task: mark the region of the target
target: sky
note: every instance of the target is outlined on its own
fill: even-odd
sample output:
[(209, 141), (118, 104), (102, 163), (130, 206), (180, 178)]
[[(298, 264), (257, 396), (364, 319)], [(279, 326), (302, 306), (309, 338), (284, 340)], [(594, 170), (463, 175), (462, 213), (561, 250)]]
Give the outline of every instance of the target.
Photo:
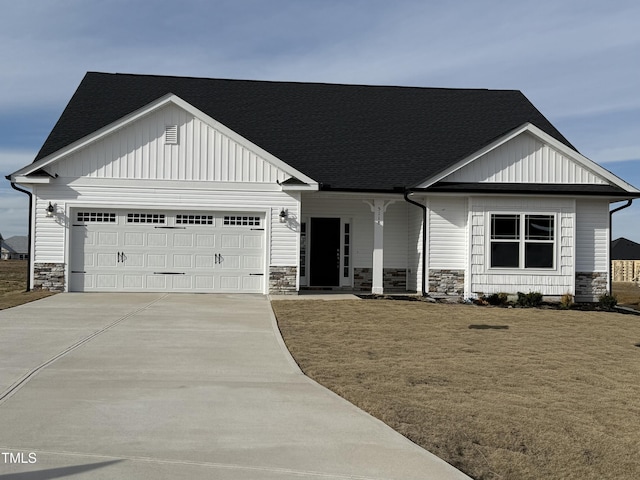
[[(55, 0), (0, 0), (0, 219), (0, 233), (6, 238), (27, 233), (27, 196), (12, 190), (4, 176), (31, 162), (87, 71), (189, 76), (220, 78), (459, 88), (513, 89), (522, 91), (582, 154), (640, 189), (640, 3), (636, 0), (539, 0), (535, 2), (516, 0), (179, 0)], [(625, 237), (640, 243), (640, 198), (633, 206), (613, 215), (613, 238)]]

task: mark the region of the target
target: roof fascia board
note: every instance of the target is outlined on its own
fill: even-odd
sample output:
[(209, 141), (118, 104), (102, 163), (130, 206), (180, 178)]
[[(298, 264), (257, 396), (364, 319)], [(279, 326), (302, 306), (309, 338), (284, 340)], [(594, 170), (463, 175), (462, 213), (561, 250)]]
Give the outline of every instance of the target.
[(51, 179), (50, 177), (44, 177), (38, 176), (30, 177), (22, 175), (17, 175), (12, 177), (12, 181), (19, 184), (46, 184), (50, 183)]
[(26, 176), (63, 158), (119, 130), (158, 109), (163, 107), (172, 101), (173, 94), (166, 95), (102, 128), (41, 159), (11, 174), (12, 177), (20, 175)]
[(427, 188), (432, 185), (483, 156), (512, 139), (524, 132), (529, 124), (525, 124), (501, 137), (477, 151), (437, 174), (424, 180), (411, 188), (420, 189)]
[(100, 129), (93, 133), (80, 139), (50, 155), (11, 174), (11, 178), (24, 177), (65, 157), (103, 138), (151, 113), (171, 103), (187, 111), (197, 118), (239, 143), (246, 146), (275, 166), (290, 175), (296, 177), (317, 190), (318, 182), (305, 175), (260, 147), (214, 119), (174, 94), (168, 94)]
[(418, 184), (415, 188), (427, 188), (500, 146), (525, 132), (529, 132), (540, 140), (587, 169), (607, 180), (612, 184), (617, 186), (631, 193), (640, 193), (640, 191), (612, 173), (586, 157), (556, 139), (531, 123), (525, 123), (520, 127), (510, 132), (440, 173)]

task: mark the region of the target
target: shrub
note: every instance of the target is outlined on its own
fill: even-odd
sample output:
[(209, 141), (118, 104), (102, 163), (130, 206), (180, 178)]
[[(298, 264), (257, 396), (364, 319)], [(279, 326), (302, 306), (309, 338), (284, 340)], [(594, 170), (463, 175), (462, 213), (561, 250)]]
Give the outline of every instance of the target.
[(569, 309), (573, 306), (574, 302), (573, 299), (573, 295), (569, 293), (565, 293), (561, 298), (560, 303), (560, 307), (564, 309)]
[(502, 306), (507, 304), (508, 300), (508, 296), (506, 293), (500, 292), (502, 293), (495, 293), (488, 296), (484, 298), (490, 305), (498, 306)]
[(611, 310), (617, 305), (617, 297), (614, 295), (610, 295), (609, 293), (605, 293), (599, 297), (599, 306), (604, 309)]
[(517, 305), (524, 307), (538, 307), (542, 302), (542, 294), (539, 292), (532, 292), (525, 294), (521, 292), (517, 292), (517, 302), (516, 300)]

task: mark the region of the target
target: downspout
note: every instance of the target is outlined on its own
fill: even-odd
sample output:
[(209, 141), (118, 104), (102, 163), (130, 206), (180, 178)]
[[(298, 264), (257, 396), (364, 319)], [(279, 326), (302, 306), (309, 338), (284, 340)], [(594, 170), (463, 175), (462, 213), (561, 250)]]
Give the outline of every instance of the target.
[(426, 256), (427, 234), (427, 207), (424, 205), (413, 200), (409, 199), (409, 195), (413, 193), (411, 189), (407, 189), (404, 193), (404, 200), (422, 209), (423, 211), (422, 234), (422, 273), (421, 292), (423, 297), (427, 297), (426, 284), (426, 274), (427, 270), (426, 265)]
[(609, 239), (608, 249), (609, 253), (608, 264), (609, 273), (608, 284), (608, 294), (612, 295), (612, 276), (613, 272), (611, 266), (611, 253), (612, 231), (612, 215), (617, 212), (626, 208), (630, 207), (634, 199), (629, 199), (626, 204), (621, 206), (614, 209), (609, 212)]
[(29, 247), (28, 258), (28, 264), (26, 284), (26, 290), (27, 292), (31, 291), (31, 283), (30, 279), (32, 268), (33, 257), (32, 252), (32, 223), (31, 219), (33, 203), (33, 198), (32, 193), (26, 190), (19, 188), (14, 183), (9, 176), (4, 177), (11, 182), (11, 187), (15, 190), (27, 194), (29, 197), (29, 211), (28, 232), (28, 236), (27, 243)]

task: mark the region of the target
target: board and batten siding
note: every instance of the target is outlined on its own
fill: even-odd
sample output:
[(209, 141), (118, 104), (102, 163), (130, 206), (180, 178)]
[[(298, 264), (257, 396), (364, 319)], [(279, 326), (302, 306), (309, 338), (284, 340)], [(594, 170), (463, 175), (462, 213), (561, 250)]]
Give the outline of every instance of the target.
[[(560, 296), (574, 291), (575, 279), (574, 261), (575, 235), (575, 203), (574, 199), (554, 198), (519, 198), (477, 197), (472, 199), (471, 214), (471, 290), (473, 294), (515, 293), (514, 288), (525, 293), (536, 292), (551, 296)], [(511, 213), (556, 214), (556, 269), (547, 271), (528, 271), (523, 269), (507, 271), (491, 271), (489, 264), (490, 213)]]
[(478, 182), (523, 183), (584, 184), (606, 184), (604, 180), (572, 159), (568, 158), (530, 134), (525, 132), (491, 151), (441, 180), (447, 182)]
[[(273, 183), (286, 180), (289, 175), (252, 151), (250, 147), (240, 144), (176, 105), (167, 105), (66, 157), (50, 167), (51, 173), (73, 178), (81, 177), (102, 178), (231, 182), (256, 182)], [(178, 125), (178, 144), (165, 144), (165, 126)]]
[(586, 200), (578, 199), (576, 203), (576, 272), (609, 272), (609, 204), (607, 200)]
[[(288, 209), (289, 219), (299, 218), (299, 195), (273, 190), (260, 189), (257, 185), (254, 190), (240, 191), (205, 188), (202, 182), (184, 182), (184, 188), (168, 187), (161, 182), (150, 181), (138, 182), (139, 186), (109, 186), (105, 180), (104, 185), (82, 185), (75, 181), (73, 188), (53, 183), (45, 185), (38, 185), (34, 192), (36, 215), (36, 226), (34, 234), (35, 248), (34, 261), (38, 263), (65, 263), (65, 240), (67, 236), (70, 219), (65, 216), (69, 208), (77, 206), (108, 209), (123, 208), (134, 210), (210, 211), (269, 212), (265, 220), (271, 224), (266, 226), (271, 233), (267, 251), (269, 265), (277, 266), (297, 266), (298, 262), (297, 253), (298, 227), (295, 222), (280, 223), (278, 216), (281, 208)], [(57, 206), (57, 214), (53, 217), (46, 217), (46, 208), (50, 201)]]
[(428, 265), (430, 269), (466, 270), (467, 264), (467, 197), (429, 197), (428, 202)]

